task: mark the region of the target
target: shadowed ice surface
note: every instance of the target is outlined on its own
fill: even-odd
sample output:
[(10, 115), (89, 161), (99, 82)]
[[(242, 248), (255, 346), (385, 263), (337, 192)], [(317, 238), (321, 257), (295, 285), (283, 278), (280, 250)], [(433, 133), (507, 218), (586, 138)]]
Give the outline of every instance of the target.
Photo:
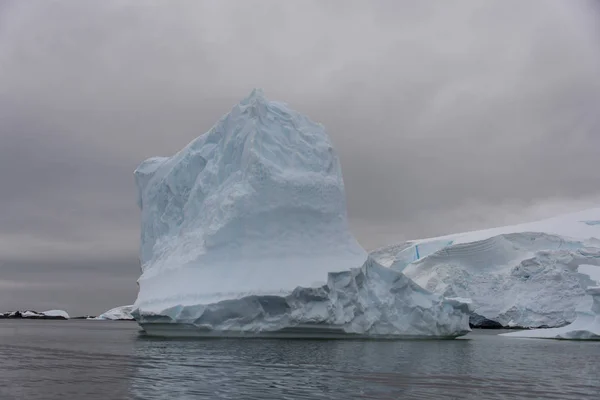
[(410, 341), (252, 340), (222, 339), (198, 340), (159, 340), (140, 337), (137, 324), (128, 322), (77, 321), (23, 321), (7, 320), (0, 323), (0, 399), (21, 399), (352, 399), (528, 399), (600, 399), (600, 342), (576, 342), (505, 338), (489, 331), (471, 333), (463, 339)]

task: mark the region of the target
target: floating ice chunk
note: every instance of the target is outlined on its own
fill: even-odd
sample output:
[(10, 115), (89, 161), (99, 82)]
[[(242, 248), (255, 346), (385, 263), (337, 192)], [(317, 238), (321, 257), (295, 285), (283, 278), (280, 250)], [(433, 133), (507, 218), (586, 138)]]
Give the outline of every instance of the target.
[(66, 319), (69, 319), (70, 317), (68, 313), (66, 311), (62, 310), (47, 310), (49, 311), (44, 311), (40, 313), (43, 314), (43, 315), (53, 317), (62, 317)]

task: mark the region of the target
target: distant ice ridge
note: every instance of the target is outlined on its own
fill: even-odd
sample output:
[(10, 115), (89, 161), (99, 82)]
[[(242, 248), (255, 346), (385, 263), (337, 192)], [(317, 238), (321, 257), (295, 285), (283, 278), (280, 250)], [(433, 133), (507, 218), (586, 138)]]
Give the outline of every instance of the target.
[(445, 296), (471, 297), (473, 303), (474, 313), (472, 321), (489, 320), (506, 327), (558, 327), (574, 321), (578, 307), (590, 305), (591, 299), (585, 295), (587, 287), (593, 284), (600, 269), (600, 225), (592, 223), (600, 219), (600, 207), (532, 223), (457, 234), (407, 242), (401, 246), (395, 256), (391, 257), (392, 247), (379, 249), (372, 253), (372, 257), (381, 259), (392, 269), (403, 272), (426, 289)]
[(38, 312), (30, 310), (24, 311), (17, 311), (2, 313), (0, 313), (0, 318), (18, 318), (41, 319), (69, 319), (70, 317), (66, 311), (62, 310), (50, 310), (42, 312)]
[[(172, 335), (193, 334), (207, 335), (266, 334), (278, 331), (293, 336), (355, 334), (384, 335), (455, 336), (466, 333), (465, 316), (466, 304), (458, 300), (445, 300), (421, 290), (401, 274), (392, 272), (367, 259), (367, 254), (350, 233), (347, 220), (345, 192), (339, 160), (323, 127), (281, 103), (267, 100), (261, 90), (255, 90), (237, 105), (210, 130), (170, 158), (151, 158), (142, 163), (135, 172), (142, 218), (140, 255), (142, 274), (138, 282), (140, 288), (133, 315), (148, 333)], [(383, 273), (390, 281), (381, 279)]]
[(131, 313), (134, 307), (133, 305), (129, 305), (123, 306), (116, 307), (105, 312), (93, 319), (102, 320), (133, 320)]

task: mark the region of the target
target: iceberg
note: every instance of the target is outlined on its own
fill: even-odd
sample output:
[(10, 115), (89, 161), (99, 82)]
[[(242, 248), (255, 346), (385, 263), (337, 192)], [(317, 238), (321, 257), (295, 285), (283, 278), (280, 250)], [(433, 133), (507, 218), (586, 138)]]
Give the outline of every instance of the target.
[(261, 90), (254, 90), (211, 128), (172, 157), (153, 157), (143, 162), (135, 172), (141, 218), (140, 258), (142, 274), (138, 281), (139, 293), (131, 314), (148, 334), (172, 336), (232, 336), (343, 337), (347, 335), (424, 337), (454, 337), (468, 333), (468, 303), (459, 299), (446, 299), (424, 290), (402, 274), (384, 267), (368, 257), (349, 230), (346, 212), (346, 201), (340, 163), (324, 128), (280, 102), (268, 101)]
[(427, 290), (446, 296), (466, 297), (472, 299), (474, 312), (471, 318), (472, 327), (507, 327), (514, 328), (559, 327), (573, 322), (577, 316), (577, 307), (590, 305), (586, 294), (586, 288), (593, 284), (600, 270), (600, 225), (593, 223), (600, 220), (600, 207), (536, 222), (406, 242), (393, 257), (389, 256), (394, 247), (379, 249), (370, 254), (377, 259), (382, 259), (390, 268), (403, 273)]
[(42, 314), (49, 317), (61, 317), (65, 319), (69, 319), (70, 317), (68, 313), (66, 311), (62, 310), (47, 310), (49, 311), (44, 311), (40, 313)]
[(135, 307), (132, 305), (125, 306), (120, 306), (109, 310), (94, 318), (90, 318), (88, 319), (103, 320), (134, 320), (131, 314), (132, 310)]
[(590, 309), (586, 311), (579, 311), (577, 317), (574, 322), (566, 326), (556, 328), (544, 329), (536, 329), (500, 334), (503, 336), (529, 338), (559, 339), (572, 340), (600, 340), (600, 286), (587, 288), (587, 294), (592, 297), (592, 305)]

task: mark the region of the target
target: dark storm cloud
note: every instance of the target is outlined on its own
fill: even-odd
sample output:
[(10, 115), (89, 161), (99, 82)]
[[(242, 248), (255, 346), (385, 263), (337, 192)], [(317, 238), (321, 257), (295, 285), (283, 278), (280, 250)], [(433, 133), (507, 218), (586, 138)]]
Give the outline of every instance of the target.
[(0, 302), (61, 304), (73, 313), (94, 312), (135, 298), (136, 256), (139, 233), (132, 172), (139, 162), (152, 155), (170, 155), (207, 129), (254, 87), (263, 87), (269, 97), (282, 100), (325, 125), (342, 159), (352, 227), (360, 241), (368, 248), (400, 240), (528, 220), (600, 204), (600, 176), (595, 169), (600, 151), (599, 115), (600, 103), (600, 41), (597, 6), (585, 1), (514, 1), (437, 2), (391, 1), (264, 1), (240, 2), (168, 1), (17, 1), (0, 3), (0, 210)]

